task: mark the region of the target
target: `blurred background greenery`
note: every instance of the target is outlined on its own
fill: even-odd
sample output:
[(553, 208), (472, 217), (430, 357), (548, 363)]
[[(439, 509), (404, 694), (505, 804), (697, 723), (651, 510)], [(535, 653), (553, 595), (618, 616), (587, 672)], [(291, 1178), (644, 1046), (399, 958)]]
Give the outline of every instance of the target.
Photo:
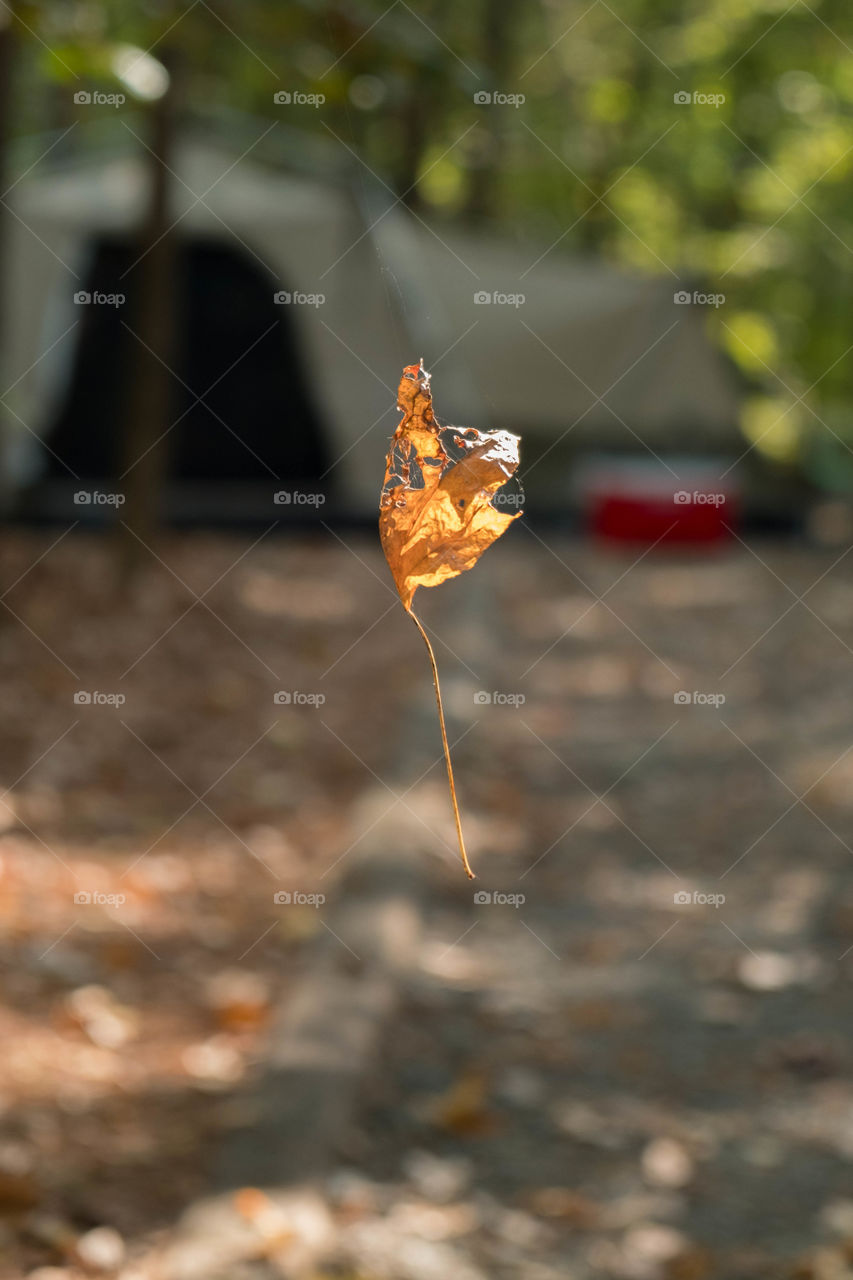
[[(845, 0), (715, 0), (687, 5), (655, 0), (627, 0), (623, 3), (503, 0), (333, 3), (314, 0), (126, 4), (121, 0), (4, 4), (4, 135), (12, 145), (66, 129), (75, 121), (72, 90), (80, 85), (129, 94), (124, 120), (149, 110), (161, 89), (153, 59), (171, 68), (179, 81), (180, 111), (218, 132), (247, 116), (281, 121), (272, 93), (280, 84), (325, 98), (323, 110), (294, 112), (277, 144), (279, 160), (319, 166), (328, 152), (358, 168), (356, 156), (430, 225), (453, 224), (489, 229), (536, 251), (553, 244), (552, 255), (587, 254), (629, 270), (659, 275), (668, 271), (726, 294), (725, 311), (710, 310), (706, 323), (744, 378), (740, 430), (769, 464), (788, 468), (821, 491), (848, 493), (853, 485), (849, 303), (853, 213), (849, 196), (853, 146), (853, 36)], [(524, 108), (472, 113), (472, 98), (482, 89), (524, 95)], [(679, 94), (713, 94), (713, 103), (678, 108)], [(22, 170), (3, 161), (10, 180)]]

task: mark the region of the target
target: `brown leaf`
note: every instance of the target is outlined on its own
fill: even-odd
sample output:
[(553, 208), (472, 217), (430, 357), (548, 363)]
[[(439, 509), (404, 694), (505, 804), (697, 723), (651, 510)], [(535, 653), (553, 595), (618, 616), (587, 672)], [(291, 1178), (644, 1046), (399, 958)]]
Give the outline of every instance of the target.
[(435, 657), (427, 634), (411, 607), (418, 586), (434, 586), (469, 569), (521, 512), (522, 493), (515, 476), (519, 461), (519, 437), (505, 431), (481, 432), (472, 428), (442, 427), (433, 414), (430, 377), (421, 363), (405, 367), (398, 391), (398, 407), (403, 415), (391, 442), (380, 500), (380, 539), (402, 602), (416, 625), (428, 650), (436, 694), (442, 739), (461, 858), (467, 875), (474, 879), (464, 846)]
[(536, 1188), (523, 1197), (523, 1203), (534, 1213), (543, 1217), (563, 1220), (567, 1224), (581, 1230), (593, 1230), (597, 1225), (601, 1216), (601, 1207), (586, 1196), (570, 1188), (561, 1186), (547, 1186)]
[(0, 1214), (13, 1213), (34, 1207), (41, 1200), (41, 1191), (35, 1180), (28, 1172), (0, 1169)]
[(409, 611), (417, 586), (434, 586), (468, 569), (521, 513), (521, 488), (512, 482), (519, 464), (519, 437), (505, 431), (486, 432), (440, 425), (433, 413), (430, 377), (421, 364), (405, 367), (398, 391), (398, 407), (404, 415), (392, 438), (380, 502), (380, 537), (404, 607)]
[(429, 1111), (434, 1124), (456, 1135), (483, 1135), (493, 1131), (496, 1125), (496, 1114), (489, 1109), (486, 1079), (481, 1071), (472, 1069), (458, 1078), (446, 1092), (433, 1099)]
[(256, 1229), (265, 1240), (279, 1242), (288, 1238), (292, 1233), (287, 1217), (282, 1208), (261, 1190), (251, 1187), (245, 1187), (234, 1193), (234, 1204), (239, 1214)]

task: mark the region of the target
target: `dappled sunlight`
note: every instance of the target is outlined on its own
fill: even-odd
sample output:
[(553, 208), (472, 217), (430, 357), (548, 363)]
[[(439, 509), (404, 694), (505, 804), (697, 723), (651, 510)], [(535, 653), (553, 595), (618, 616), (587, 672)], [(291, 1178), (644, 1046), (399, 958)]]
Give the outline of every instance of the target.
[(334, 584), (321, 580), (278, 575), (270, 572), (246, 573), (240, 589), (241, 598), (249, 608), (266, 615), (285, 618), (295, 622), (339, 623), (350, 617), (356, 611), (356, 602), (353, 594), (342, 588), (341, 584)]
[(22, 3), (0, 0), (0, 700), (0, 1280), (853, 1280), (853, 1047), (853, 759), (849, 689), (853, 642), (853, 438), (849, 287), (853, 234), (853, 44), (846, 0), (706, 0), (706, 4), (414, 3)]

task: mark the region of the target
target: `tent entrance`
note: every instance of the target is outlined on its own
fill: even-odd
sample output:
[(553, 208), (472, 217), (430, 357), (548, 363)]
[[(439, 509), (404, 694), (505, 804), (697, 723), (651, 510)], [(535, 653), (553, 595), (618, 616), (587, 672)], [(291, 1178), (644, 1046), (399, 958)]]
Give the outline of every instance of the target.
[[(177, 522), (268, 519), (274, 492), (284, 489), (325, 492), (324, 474), (331, 462), (324, 428), (314, 403), (296, 329), (295, 307), (275, 303), (276, 290), (282, 288), (248, 252), (210, 239), (184, 240), (179, 249), (174, 301), (178, 333), (166, 447), (169, 467), (165, 515)], [(45, 438), (49, 447), (45, 478), (32, 490), (25, 505), (30, 514), (60, 514), (42, 508), (73, 502), (73, 492), (83, 482), (104, 482), (121, 491), (123, 406), (132, 392), (128, 381), (134, 354), (133, 282), (138, 249), (126, 239), (103, 237), (94, 242), (84, 287), (89, 296), (126, 294), (124, 305), (82, 304), (74, 358)], [(317, 509), (309, 506), (298, 509), (304, 517)]]

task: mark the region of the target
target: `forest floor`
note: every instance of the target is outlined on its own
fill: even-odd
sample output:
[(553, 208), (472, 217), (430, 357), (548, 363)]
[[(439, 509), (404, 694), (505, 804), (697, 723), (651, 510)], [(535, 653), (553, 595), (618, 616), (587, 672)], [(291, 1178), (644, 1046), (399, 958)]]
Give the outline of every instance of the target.
[[(853, 656), (853, 584), (841, 553), (758, 542), (699, 557), (598, 549), (524, 528), (513, 529), (471, 573), (417, 598), (420, 615), (435, 635), (474, 885), (458, 869), (437, 728), (424, 718), (432, 693), (424, 648), (396, 601), (376, 541), (368, 535), (169, 537), (129, 593), (116, 586), (109, 545), (89, 536), (20, 532), (2, 546), (0, 813), (0, 1278), (157, 1280), (179, 1215), (210, 1189), (210, 1171), (263, 1062), (273, 1015), (299, 980), (348, 860), (370, 836), (364, 814), (407, 788), (435, 866), (418, 964), (315, 1200), (311, 1230), (323, 1238), (311, 1280), (593, 1280), (845, 1280), (853, 1275), (853, 1050), (847, 1028), (853, 973), (853, 756), (848, 697)], [(262, 1200), (240, 1199), (258, 1237), (226, 1280), (260, 1280), (294, 1273), (287, 1229), (270, 1231)]]

